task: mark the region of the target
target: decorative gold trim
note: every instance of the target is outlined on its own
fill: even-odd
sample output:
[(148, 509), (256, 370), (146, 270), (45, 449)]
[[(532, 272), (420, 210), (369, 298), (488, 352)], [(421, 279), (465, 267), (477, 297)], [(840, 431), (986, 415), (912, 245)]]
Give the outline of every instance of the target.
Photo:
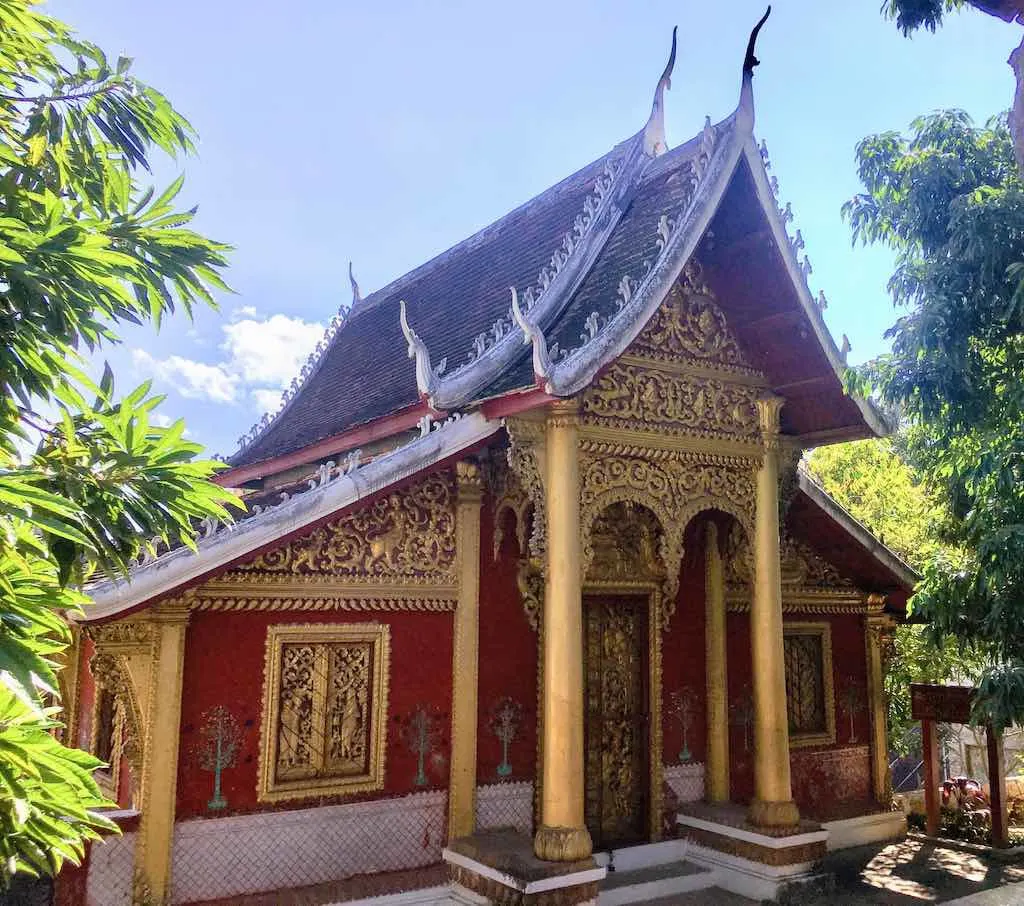
[(822, 661), (822, 676), (826, 729), (824, 733), (789, 734), (789, 749), (823, 745), (834, 745), (836, 741), (835, 700), (834, 693), (831, 624), (824, 622), (788, 622), (783, 624), (783, 636), (808, 635), (821, 637)]
[[(830, 615), (874, 613), (873, 607), (867, 597), (861, 593), (826, 589), (804, 589), (789, 593), (783, 592), (782, 607), (783, 613), (798, 613)], [(749, 613), (751, 608), (750, 593), (745, 590), (741, 592), (731, 588), (726, 595), (727, 610), (732, 613)]]
[[(356, 623), (352, 624), (286, 624), (272, 625), (267, 629), (257, 798), (263, 803), (341, 795), (378, 790), (384, 786), (390, 669), (390, 626), (377, 623)], [(373, 674), (370, 678), (371, 694), (369, 762), (366, 774), (355, 778), (335, 777), (321, 777), (289, 781), (277, 781), (275, 777), (278, 737), (276, 730), (280, 715), (281, 654), (285, 643), (329, 644), (338, 642), (370, 642), (373, 646)]]
[(723, 380), (738, 384), (760, 387), (769, 387), (765, 376), (753, 369), (747, 370), (712, 364), (698, 364), (694, 362), (663, 359), (630, 353), (625, 353), (617, 359), (624, 364), (652, 369), (672, 374), (677, 374), (695, 377)]
[(218, 595), (208, 595), (201, 591), (195, 598), (191, 607), (198, 611), (230, 612), (241, 611), (288, 611), (311, 612), (329, 611), (370, 612), (451, 612), (456, 609), (457, 587), (430, 589), (435, 594), (425, 595), (422, 589), (381, 588), (367, 589), (365, 595), (349, 596), (309, 593), (317, 596), (288, 594), (278, 595), (274, 589), (235, 588)]
[(671, 459), (680, 456), (748, 461), (742, 463), (749, 468), (754, 468), (763, 454), (763, 447), (760, 442), (681, 434), (670, 434), (659, 431), (614, 427), (584, 420), (580, 429), (580, 451), (608, 454), (644, 456), (654, 459)]

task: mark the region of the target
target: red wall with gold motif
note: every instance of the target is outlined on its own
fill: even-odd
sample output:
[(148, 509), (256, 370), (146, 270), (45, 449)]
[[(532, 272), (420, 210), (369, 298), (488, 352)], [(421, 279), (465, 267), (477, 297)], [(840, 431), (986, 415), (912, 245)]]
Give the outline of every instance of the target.
[[(492, 502), (487, 499), (482, 514), (479, 660), (479, 701), (477, 782), (482, 785), (505, 780), (531, 780), (536, 774), (538, 636), (527, 621), (517, 583), (517, 570), (520, 555), (514, 516), (509, 510), (504, 513), (502, 540), (497, 559), (493, 558), (494, 518)], [(496, 707), (504, 698), (510, 698), (521, 707), (521, 717), (516, 735), (509, 748), (510, 775), (500, 776), (497, 771), (502, 759), (502, 744), (494, 732), (492, 723)]]
[[(205, 712), (218, 705), (226, 707), (242, 725), (243, 741), (234, 767), (223, 770), (222, 791), (229, 808), (212, 814), (220, 816), (254, 811), (298, 808), (447, 787), (451, 707), (452, 613), (420, 613), (278, 612), (244, 611), (240, 612), (197, 612), (192, 615), (187, 635), (183, 687), (177, 801), (177, 819), (210, 814), (206, 805), (212, 794), (213, 774), (200, 768), (197, 747)], [(291, 800), (281, 803), (258, 803), (257, 794), (266, 633), (271, 624), (316, 624), (381, 622), (391, 626), (390, 676), (384, 789), (373, 793), (339, 797)], [(416, 757), (399, 738), (395, 718), (406, 716), (420, 704), (439, 714), (441, 748), (427, 764), (428, 786), (416, 787)]]

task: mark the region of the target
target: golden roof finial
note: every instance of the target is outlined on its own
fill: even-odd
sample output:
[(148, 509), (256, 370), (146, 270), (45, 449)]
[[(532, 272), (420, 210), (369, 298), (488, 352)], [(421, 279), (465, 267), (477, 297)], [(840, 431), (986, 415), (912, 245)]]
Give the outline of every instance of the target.
[(656, 87), (650, 117), (644, 129), (643, 140), (645, 153), (652, 158), (667, 152), (664, 115), (664, 91), (671, 87), (671, 77), (675, 61), (677, 45), (677, 27), (673, 27), (671, 52), (666, 66)]

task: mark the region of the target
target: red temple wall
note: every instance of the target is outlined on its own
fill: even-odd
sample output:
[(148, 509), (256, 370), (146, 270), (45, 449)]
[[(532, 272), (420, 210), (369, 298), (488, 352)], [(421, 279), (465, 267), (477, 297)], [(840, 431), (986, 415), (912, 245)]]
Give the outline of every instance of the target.
[[(870, 724), (867, 702), (865, 638), (862, 617), (856, 614), (832, 616), (787, 613), (784, 623), (812, 622), (829, 624), (831, 628), (833, 693), (835, 712), (836, 742), (831, 745), (791, 748), (791, 774), (794, 799), (803, 811), (824, 814), (831, 808), (869, 799), (871, 795), (869, 742)], [(742, 717), (752, 713), (752, 692), (749, 613), (729, 613), (727, 624), (727, 644), (730, 714), (730, 778), (732, 799), (742, 802), (750, 801), (754, 792), (753, 757), (753, 726), (744, 727)], [(860, 700), (854, 703), (853, 734), (844, 694), (851, 686), (859, 692)]]
[[(538, 635), (530, 626), (525, 615), (517, 582), (518, 563), (520, 555), (512, 512), (505, 512), (503, 537), (498, 558), (493, 558), (494, 516), (491, 501), (486, 500), (482, 515), (479, 655), (478, 743), (477, 780), (479, 784), (495, 783), (501, 780), (532, 780), (536, 772)], [(497, 704), (505, 698), (510, 698), (521, 707), (521, 717), (516, 735), (509, 748), (510, 775), (500, 776), (497, 769), (502, 762), (502, 744), (493, 731), (492, 721)]]
[[(184, 668), (177, 797), (177, 819), (211, 815), (206, 805), (212, 794), (213, 774), (200, 767), (197, 751), (204, 714), (216, 705), (226, 707), (242, 725), (242, 743), (234, 766), (222, 772), (222, 793), (229, 807), (211, 814), (221, 816), (257, 811), (299, 808), (377, 798), (447, 787), (450, 737), (452, 641), (452, 613), (244, 612), (198, 612), (192, 615), (187, 636)], [(390, 675), (384, 789), (370, 793), (272, 803), (258, 803), (257, 794), (266, 635), (269, 625), (351, 623), (382, 622), (391, 627)], [(427, 763), (428, 786), (416, 787), (417, 758), (400, 739), (395, 719), (407, 716), (420, 704), (437, 715), (440, 727), (440, 744)]]
[(706, 722), (705, 626), (706, 620), (704, 546), (702, 533), (703, 521), (695, 520), (689, 527), (685, 539), (686, 556), (682, 565), (675, 612), (663, 633), (662, 656), (662, 693), (663, 763), (668, 764), (679, 763), (683, 748), (683, 726), (673, 710), (673, 693), (684, 691), (691, 693), (693, 706), (686, 737), (691, 762), (704, 762), (706, 758)]

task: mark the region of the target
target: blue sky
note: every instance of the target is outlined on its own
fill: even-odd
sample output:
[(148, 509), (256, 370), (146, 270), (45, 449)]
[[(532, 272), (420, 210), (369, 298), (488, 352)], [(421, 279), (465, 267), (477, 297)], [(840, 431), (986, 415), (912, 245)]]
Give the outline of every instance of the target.
[[(225, 455), (289, 382), (340, 303), (350, 300), (346, 263), (351, 259), (364, 294), (387, 283), (602, 154), (644, 124), (674, 24), (680, 27), (679, 54), (666, 114), (669, 144), (678, 144), (700, 129), (706, 113), (717, 121), (736, 104), (740, 65), (749, 28), (764, 10), (761, 0), (732, 0), (728, 3), (662, 2), (378, 2), (195, 0), (50, 0), (45, 8), (109, 51), (134, 56), (136, 74), (165, 92), (201, 133), (198, 157), (156, 171), (161, 184), (185, 170), (184, 201), (200, 205), (199, 229), (236, 247), (228, 279), (238, 295), (222, 298), (220, 311), (172, 319), (160, 330), (125, 330), (123, 346), (106, 352), (124, 388), (150, 376), (169, 397), (162, 410), (171, 418), (185, 416), (193, 437)], [(884, 287), (892, 262), (885, 250), (852, 248), (839, 206), (859, 188), (852, 149), (867, 133), (905, 128), (914, 116), (941, 107), (962, 107), (979, 121), (1009, 105), (1014, 83), (1004, 59), (1020, 39), (1019, 29), (972, 10), (952, 17), (941, 31), (907, 40), (879, 14), (880, 0), (781, 0), (761, 36), (755, 90), (759, 137), (767, 141), (783, 199), (792, 203), (814, 270), (810, 283), (829, 297), (827, 319), (834, 336), (849, 335), (854, 363), (878, 353), (894, 313)]]

